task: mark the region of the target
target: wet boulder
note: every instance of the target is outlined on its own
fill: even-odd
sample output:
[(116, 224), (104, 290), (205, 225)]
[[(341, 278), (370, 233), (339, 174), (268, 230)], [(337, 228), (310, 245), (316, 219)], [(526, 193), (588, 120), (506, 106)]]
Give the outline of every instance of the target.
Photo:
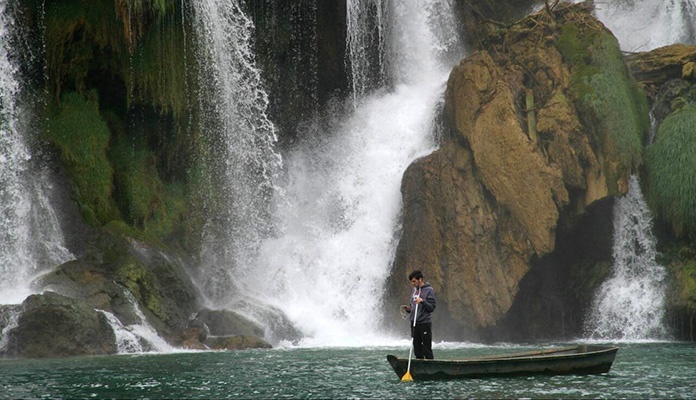
[(17, 320), (17, 325), (7, 333), (7, 342), (3, 354), (9, 357), (41, 358), (86, 355), (102, 355), (113, 354), (117, 351), (115, 335), (106, 317), (101, 313), (77, 300), (51, 292), (47, 293), (29, 296), (23, 303), (21, 314)]
[(264, 329), (254, 322), (233, 311), (227, 310), (220, 310), (202, 309), (196, 316), (191, 324), (203, 325), (207, 326), (209, 334), (213, 336), (247, 335), (254, 336), (264, 336)]
[(261, 338), (264, 336), (264, 329), (256, 323), (233, 311), (227, 310), (219, 310), (203, 309), (190, 322), (188, 326), (179, 336), (180, 345), (189, 348), (208, 348), (218, 350), (235, 350), (253, 348), (272, 348), (270, 344)]

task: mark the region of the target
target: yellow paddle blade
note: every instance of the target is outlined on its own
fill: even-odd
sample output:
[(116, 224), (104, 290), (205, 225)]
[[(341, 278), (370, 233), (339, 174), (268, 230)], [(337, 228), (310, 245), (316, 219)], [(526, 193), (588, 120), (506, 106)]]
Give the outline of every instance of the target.
[(410, 373), (410, 371), (407, 371), (403, 376), (401, 379), (402, 382), (408, 382), (413, 381), (413, 379)]

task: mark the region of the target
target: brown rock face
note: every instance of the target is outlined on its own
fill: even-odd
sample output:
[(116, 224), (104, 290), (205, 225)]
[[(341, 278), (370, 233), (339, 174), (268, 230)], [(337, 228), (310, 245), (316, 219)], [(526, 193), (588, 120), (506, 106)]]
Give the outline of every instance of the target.
[(638, 81), (645, 85), (652, 93), (666, 82), (673, 79), (682, 79), (690, 81), (696, 81), (696, 76), (694, 73), (696, 69), (696, 46), (681, 44), (675, 44), (653, 50), (649, 52), (631, 54), (626, 59), (632, 73)]
[[(488, 49), (474, 52), (453, 69), (447, 85), (444, 119), (450, 129), (439, 150), (413, 163), (405, 172), (402, 184), (404, 207), (402, 237), (398, 247), (388, 290), (398, 297), (388, 307), (407, 301), (409, 289), (406, 277), (411, 270), (421, 269), (436, 290), (438, 305), (436, 321), (441, 335), (458, 339), (475, 339), (496, 326), (510, 309), (518, 293), (520, 282), (535, 261), (555, 251), (557, 229), (571, 227), (574, 220), (593, 202), (617, 194), (611, 188), (625, 189), (627, 174), (616, 163), (604, 162), (603, 149), (586, 129), (574, 103), (570, 69), (555, 46), (559, 26), (570, 21), (579, 25), (590, 24), (592, 29), (607, 31), (581, 6), (562, 5), (554, 14), (543, 12), (509, 28), (483, 45)], [(608, 176), (620, 180), (608, 185)]]

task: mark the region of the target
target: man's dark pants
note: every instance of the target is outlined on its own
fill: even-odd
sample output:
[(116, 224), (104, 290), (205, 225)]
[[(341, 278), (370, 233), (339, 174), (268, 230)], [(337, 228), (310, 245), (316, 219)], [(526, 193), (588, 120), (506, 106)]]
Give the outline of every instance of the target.
[(433, 359), (432, 344), (432, 337), (431, 324), (416, 324), (414, 328), (412, 325), (412, 333), (415, 358), (420, 359)]

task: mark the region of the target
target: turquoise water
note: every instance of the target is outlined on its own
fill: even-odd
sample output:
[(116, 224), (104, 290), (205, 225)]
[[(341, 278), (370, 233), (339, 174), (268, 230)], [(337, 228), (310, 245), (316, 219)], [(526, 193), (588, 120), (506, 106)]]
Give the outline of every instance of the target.
[[(693, 398), (696, 394), (696, 343), (622, 343), (610, 373), (601, 375), (478, 379), (435, 382), (401, 382), (385, 360), (386, 353), (408, 357), (408, 348), (337, 349), (333, 348), (255, 350), (249, 351), (127, 355), (46, 360), (0, 360), (0, 399), (27, 398), (189, 398), (194, 399), (245, 398), (566, 398)], [(455, 358), (531, 349), (518, 346), (491, 346), (442, 345), (434, 347), (436, 358)]]

